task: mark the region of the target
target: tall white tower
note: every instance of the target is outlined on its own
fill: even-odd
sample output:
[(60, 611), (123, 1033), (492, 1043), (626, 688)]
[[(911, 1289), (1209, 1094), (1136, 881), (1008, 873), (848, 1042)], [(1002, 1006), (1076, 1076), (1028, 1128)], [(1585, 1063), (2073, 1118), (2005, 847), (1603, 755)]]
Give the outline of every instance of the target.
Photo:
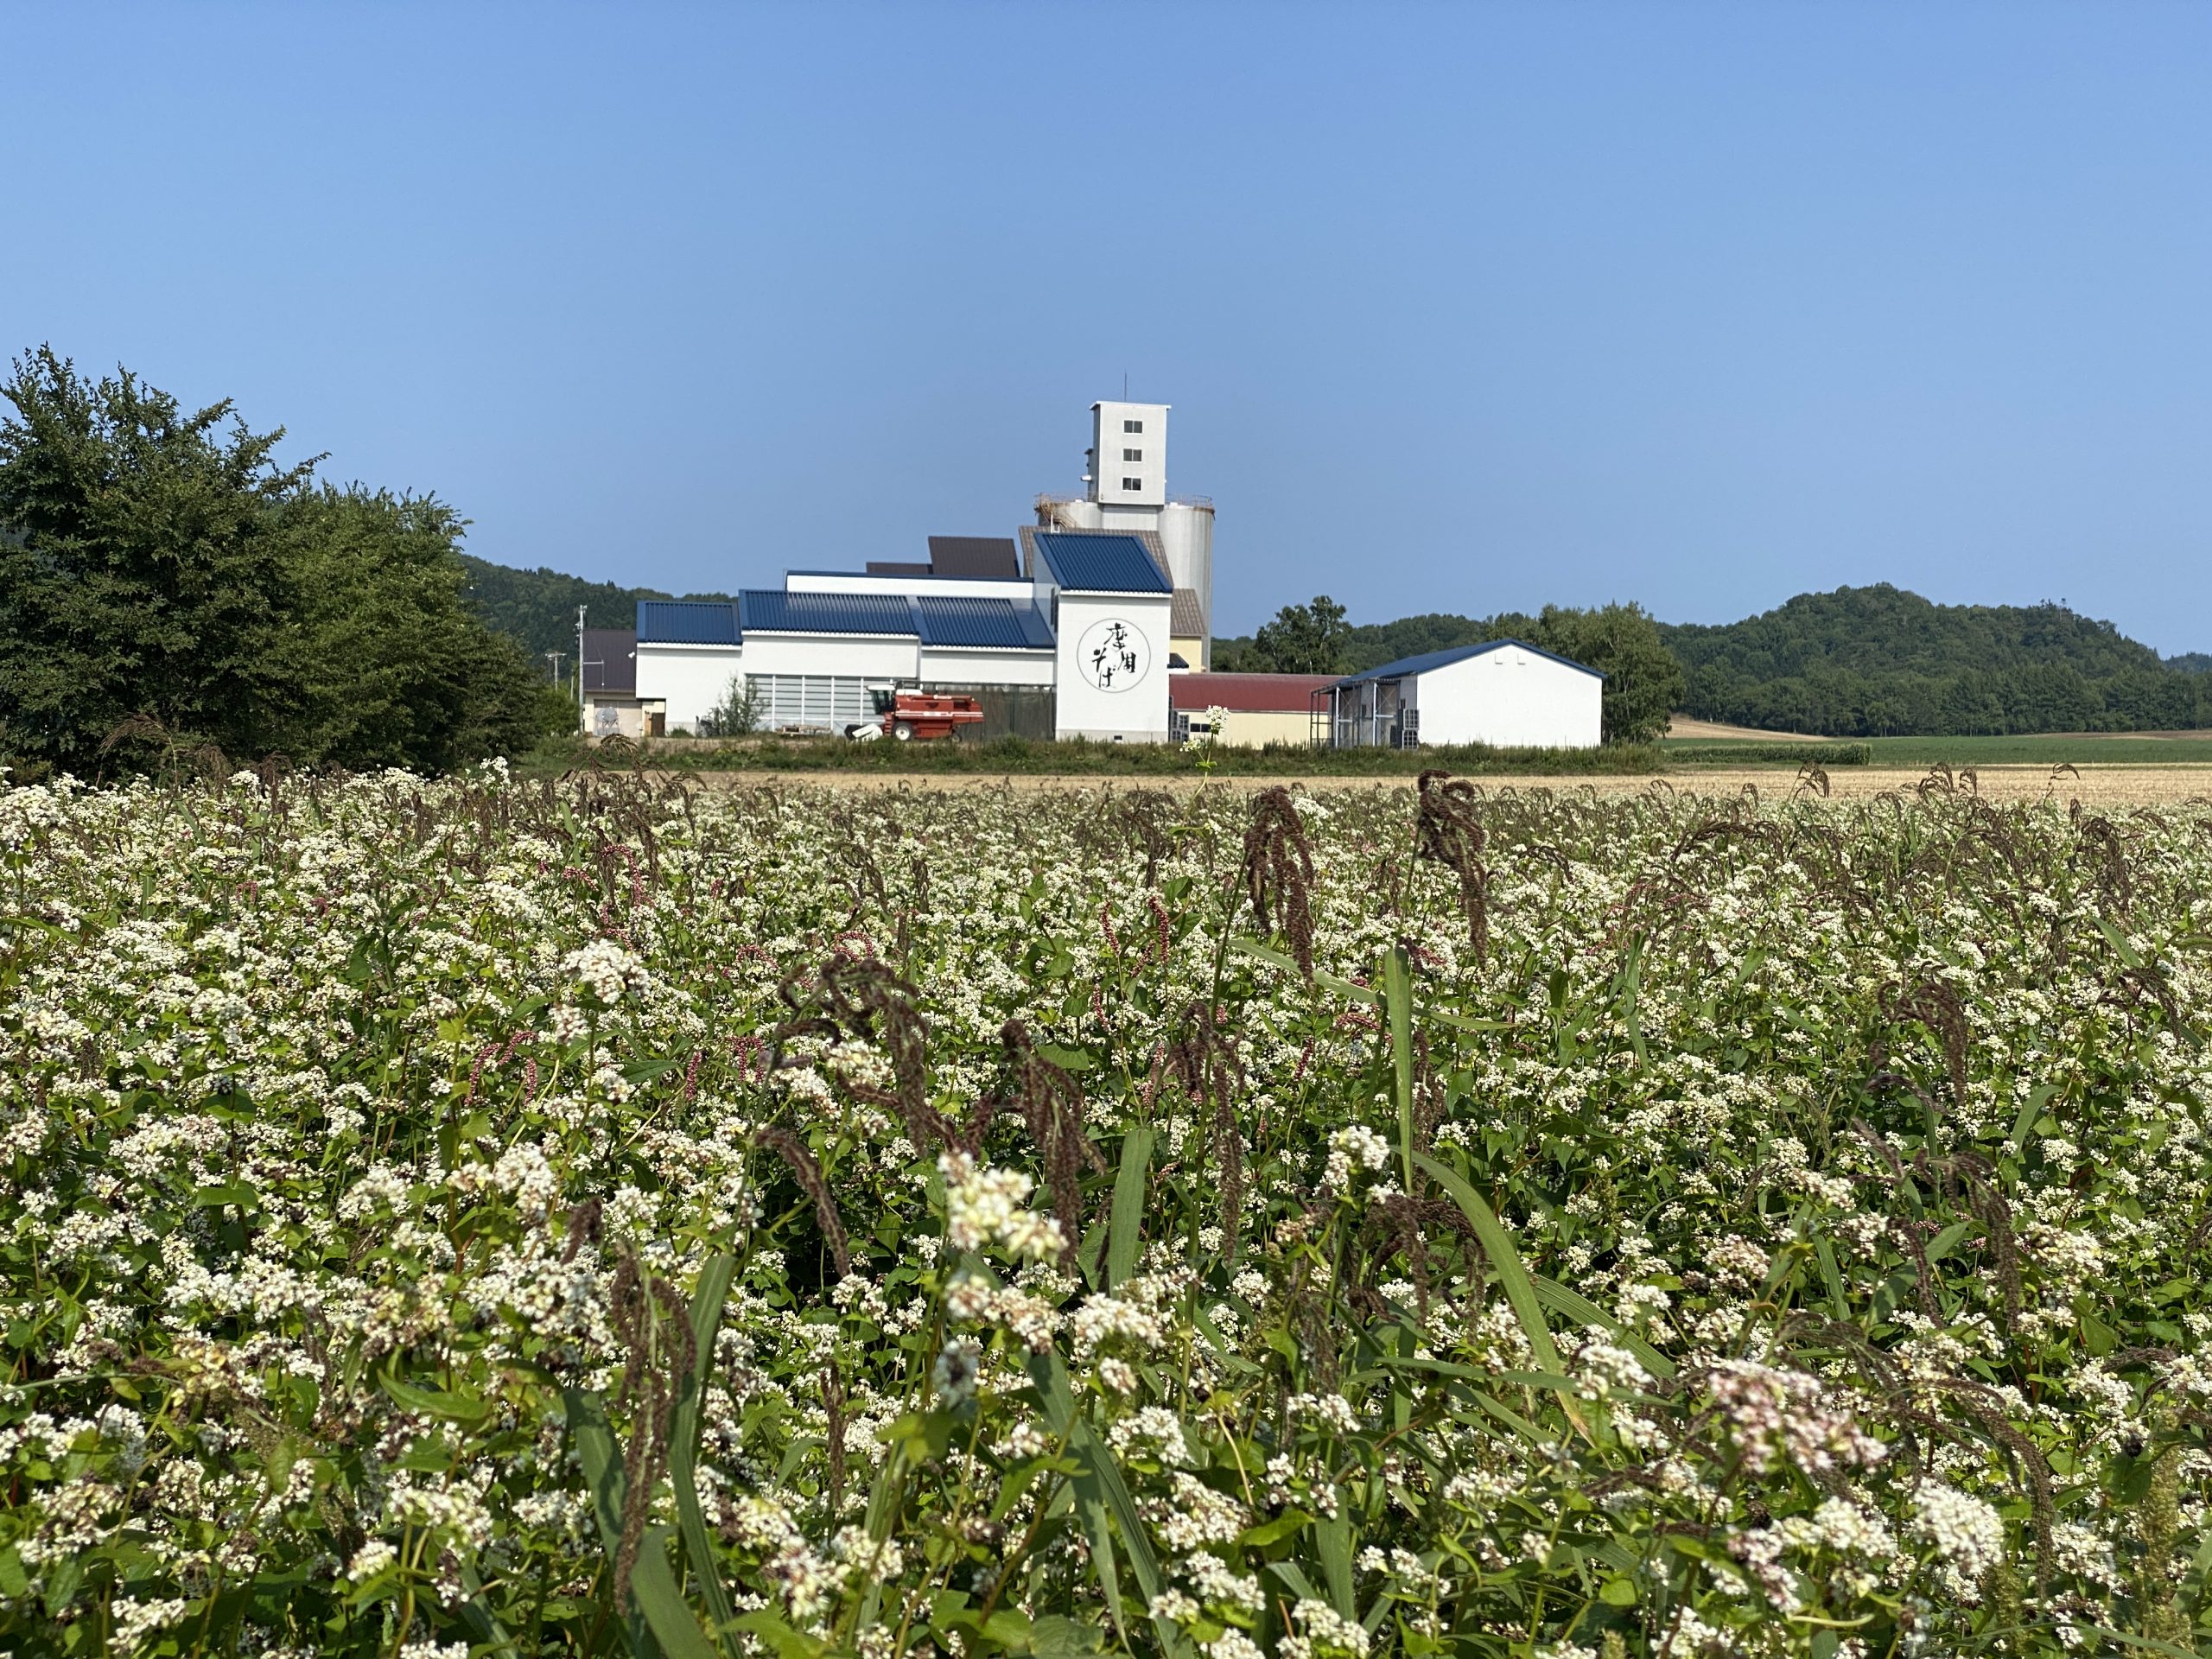
[(1167, 429), (1170, 404), (1102, 400), (1091, 405), (1092, 435), (1083, 475), (1085, 493), (1077, 499), (1040, 494), (1037, 502), (1038, 525), (1046, 529), (1118, 531), (1154, 534), (1179, 600), (1178, 614), (1194, 609), (1208, 662), (1211, 650), (1212, 502), (1200, 496), (1171, 499), (1167, 489)]
[(1087, 453), (1087, 499), (1102, 505), (1159, 509), (1166, 504), (1166, 452), (1169, 404), (1102, 401), (1092, 404), (1093, 429), (1091, 447)]

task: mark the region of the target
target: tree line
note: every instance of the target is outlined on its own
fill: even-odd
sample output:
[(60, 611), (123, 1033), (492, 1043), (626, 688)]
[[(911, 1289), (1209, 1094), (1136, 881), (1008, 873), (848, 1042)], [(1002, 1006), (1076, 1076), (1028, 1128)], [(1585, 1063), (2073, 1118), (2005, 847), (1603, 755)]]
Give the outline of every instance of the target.
[(1375, 625), (1351, 625), (1342, 606), (1325, 597), (1285, 607), (1249, 638), (1216, 640), (1215, 668), (1267, 671), (1352, 673), (1421, 653), (1510, 636), (1605, 671), (1607, 739), (1638, 741), (1663, 733), (1668, 712), (1748, 727), (1842, 737), (2186, 729), (2212, 727), (2212, 658), (2198, 652), (2166, 658), (2107, 623), (2053, 604), (2026, 607), (1942, 606), (1886, 583), (1796, 597), (1778, 608), (1731, 625), (1658, 625), (1632, 604), (1479, 618), (1431, 613)]
[(0, 760), (17, 783), (65, 772), (85, 777), (190, 756), (245, 763), (279, 754), (296, 766), (441, 770), (524, 749), (574, 724), (574, 709), (514, 640), (490, 628), (467, 602), (459, 548), (466, 521), (437, 499), (316, 479), (320, 457), (286, 465), (276, 456), (285, 430), (251, 431), (227, 399), (194, 410), (125, 370), (96, 380), (46, 346), (15, 359), (0, 415)]

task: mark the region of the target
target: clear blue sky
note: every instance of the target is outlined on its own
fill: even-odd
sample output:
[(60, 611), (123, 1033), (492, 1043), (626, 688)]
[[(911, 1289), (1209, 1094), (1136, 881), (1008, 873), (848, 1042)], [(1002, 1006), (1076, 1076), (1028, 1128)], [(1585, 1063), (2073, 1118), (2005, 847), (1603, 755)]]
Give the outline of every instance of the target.
[(1943, 601), (2068, 601), (2171, 652), (2212, 642), (2212, 4), (1904, 4), (832, 6), (12, 7), (1, 13), (0, 346), (50, 341), (88, 368), (123, 363), (192, 401), (232, 395), (255, 425), (282, 423), (336, 476), (436, 492), (464, 511), (482, 556), (678, 589), (774, 582), (782, 569), (918, 556), (927, 533), (1011, 533), (1039, 489), (1076, 489), (1090, 399), (1121, 391), (1175, 404), (1172, 487), (1217, 499), (1217, 631), (1242, 632), (1285, 602), (1327, 591), (1361, 620), (1637, 599), (1666, 620), (1726, 620), (1834, 584), (1894, 581)]

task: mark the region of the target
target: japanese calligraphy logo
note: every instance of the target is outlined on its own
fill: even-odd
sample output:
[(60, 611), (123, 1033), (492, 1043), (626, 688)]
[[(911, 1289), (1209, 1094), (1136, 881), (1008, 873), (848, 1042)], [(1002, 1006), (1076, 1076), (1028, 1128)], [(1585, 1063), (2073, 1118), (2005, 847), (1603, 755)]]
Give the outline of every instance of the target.
[(1117, 692), (1129, 689), (1142, 681), (1149, 666), (1149, 649), (1145, 635), (1138, 627), (1124, 620), (1109, 618), (1093, 623), (1080, 637), (1076, 652), (1081, 672), (1088, 682), (1101, 691)]

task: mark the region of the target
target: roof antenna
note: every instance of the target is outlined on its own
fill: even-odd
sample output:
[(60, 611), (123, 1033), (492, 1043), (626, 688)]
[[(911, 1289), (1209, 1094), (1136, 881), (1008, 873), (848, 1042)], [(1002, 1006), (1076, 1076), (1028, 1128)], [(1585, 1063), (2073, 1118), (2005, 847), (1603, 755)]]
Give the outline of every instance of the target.
[(1124, 379), (1124, 397), (1123, 401), (1127, 402), (1128, 396), (1128, 383), (1129, 378), (1128, 373), (1125, 370)]

